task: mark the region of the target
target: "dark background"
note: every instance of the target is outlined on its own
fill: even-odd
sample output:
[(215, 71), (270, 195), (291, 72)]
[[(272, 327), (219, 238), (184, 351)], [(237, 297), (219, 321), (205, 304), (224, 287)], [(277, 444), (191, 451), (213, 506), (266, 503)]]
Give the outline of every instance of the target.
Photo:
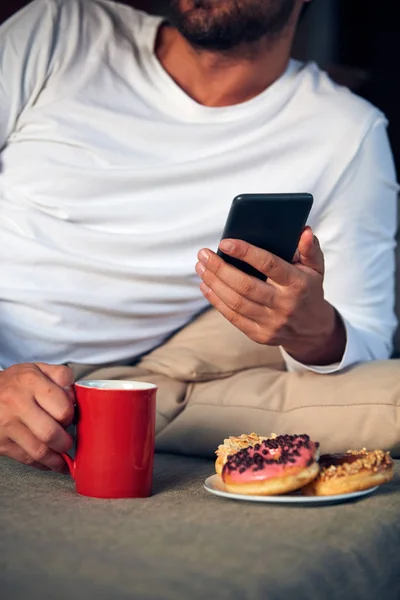
[[(398, 171), (400, 171), (400, 76), (397, 68), (400, 57), (400, 28), (395, 9), (395, 0), (313, 0), (300, 24), (293, 55), (301, 59), (314, 60), (327, 70), (336, 81), (349, 87), (372, 102), (385, 112), (389, 120), (389, 131)], [(153, 12), (162, 13), (163, 0), (125, 0), (125, 3)], [(27, 3), (27, 0), (9, 0), (6, 6), (0, 6), (0, 23)]]

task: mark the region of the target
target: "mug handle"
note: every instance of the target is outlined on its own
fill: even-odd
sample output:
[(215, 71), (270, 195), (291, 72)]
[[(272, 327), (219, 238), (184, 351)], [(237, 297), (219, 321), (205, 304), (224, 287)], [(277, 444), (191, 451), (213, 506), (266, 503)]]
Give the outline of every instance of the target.
[(75, 477), (76, 471), (76, 461), (69, 456), (69, 455), (65, 453), (61, 453), (61, 454), (66, 462), (71, 476), (75, 481), (76, 475)]

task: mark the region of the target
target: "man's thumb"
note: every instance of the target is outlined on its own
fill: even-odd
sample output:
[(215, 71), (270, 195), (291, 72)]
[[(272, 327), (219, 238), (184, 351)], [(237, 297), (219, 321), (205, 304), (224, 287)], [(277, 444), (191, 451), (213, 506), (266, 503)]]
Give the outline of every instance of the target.
[(303, 265), (308, 267), (316, 271), (322, 275), (324, 274), (324, 258), (320, 246), (318, 238), (313, 233), (312, 229), (307, 226), (303, 231), (298, 246), (298, 262)]

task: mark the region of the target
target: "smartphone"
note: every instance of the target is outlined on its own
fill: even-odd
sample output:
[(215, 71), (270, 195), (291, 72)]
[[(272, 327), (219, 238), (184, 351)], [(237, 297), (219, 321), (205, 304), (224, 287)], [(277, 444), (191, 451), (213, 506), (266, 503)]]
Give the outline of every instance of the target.
[[(230, 238), (243, 240), (255, 246), (266, 250), (288, 262), (292, 263), (301, 234), (305, 226), (313, 204), (313, 196), (308, 193), (280, 194), (242, 194), (234, 198), (221, 239)], [(243, 261), (233, 258), (218, 250), (217, 254), (222, 257), (225, 261), (246, 273), (265, 281), (267, 277), (259, 271)]]

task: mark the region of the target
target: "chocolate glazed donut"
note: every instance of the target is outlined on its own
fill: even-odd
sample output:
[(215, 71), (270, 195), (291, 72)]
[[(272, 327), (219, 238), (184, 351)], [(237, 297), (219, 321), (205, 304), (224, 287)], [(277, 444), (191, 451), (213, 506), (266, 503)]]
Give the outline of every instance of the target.
[(311, 441), (307, 434), (301, 435), (279, 435), (272, 439), (266, 439), (258, 444), (244, 448), (228, 457), (221, 473), (227, 491), (234, 493), (247, 495), (276, 495), (288, 493), (301, 488), (317, 477), (319, 470), (317, 461), (319, 444)]
[(304, 495), (315, 496), (323, 496), (343, 494), (366, 490), (391, 480), (393, 476), (393, 462), (389, 453), (381, 450), (370, 451), (363, 450), (350, 450), (343, 454), (323, 455), (320, 459), (320, 475), (301, 490)]

